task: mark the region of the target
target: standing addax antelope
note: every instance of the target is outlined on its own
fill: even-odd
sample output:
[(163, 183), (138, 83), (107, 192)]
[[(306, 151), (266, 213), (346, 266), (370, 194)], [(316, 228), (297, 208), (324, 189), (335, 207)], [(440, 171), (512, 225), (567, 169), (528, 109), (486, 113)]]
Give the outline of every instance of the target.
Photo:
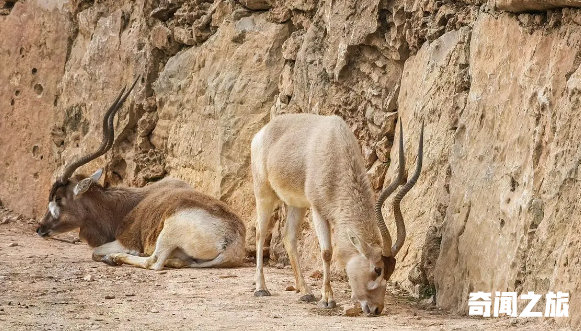
[(223, 202), (194, 190), (185, 182), (174, 179), (165, 179), (141, 188), (113, 187), (105, 188), (97, 183), (103, 171), (98, 170), (88, 178), (79, 175), (71, 176), (77, 168), (104, 154), (112, 147), (114, 138), (113, 118), (135, 85), (137, 80), (124, 95), (125, 87), (106, 113), (103, 120), (103, 141), (95, 152), (80, 158), (66, 167), (62, 176), (54, 183), (50, 192), (48, 209), (36, 232), (42, 237), (78, 229), (80, 237), (93, 247), (93, 259), (113, 265), (128, 264), (158, 270), (164, 267), (229, 267), (241, 265), (244, 255), (245, 226), (237, 215)]
[(314, 297), (302, 274), (297, 249), (297, 239), (307, 208), (311, 208), (313, 222), (321, 250), (324, 272), (322, 294), (319, 306), (332, 309), (336, 305), (330, 283), (330, 264), (332, 255), (331, 228), (334, 227), (335, 255), (341, 265), (345, 267), (354, 300), (359, 301), (364, 312), (377, 315), (383, 310), (386, 284), (394, 270), (396, 262), (395, 257), (404, 243), (406, 233), (400, 203), (405, 194), (414, 186), (421, 172), (423, 148), (423, 123), (420, 137), (417, 166), (414, 174), (400, 190), (393, 201), (394, 215), (397, 227), (397, 242), (393, 245), (381, 212), (382, 204), (398, 186), (404, 184), (404, 160), (402, 127), (400, 122), (399, 157), (398, 176), (381, 194), (374, 207), (373, 195), (357, 140), (345, 122), (339, 116), (322, 116), (310, 114), (290, 114), (276, 117), (256, 134), (251, 143), (252, 170), (257, 208), (256, 287), (255, 296), (270, 296), (265, 283), (263, 268), (263, 247), (268, 231), (270, 216), (278, 201), (282, 200), (289, 208), (283, 235), (285, 245), (295, 276), (297, 290), (303, 293), (302, 301), (315, 301)]

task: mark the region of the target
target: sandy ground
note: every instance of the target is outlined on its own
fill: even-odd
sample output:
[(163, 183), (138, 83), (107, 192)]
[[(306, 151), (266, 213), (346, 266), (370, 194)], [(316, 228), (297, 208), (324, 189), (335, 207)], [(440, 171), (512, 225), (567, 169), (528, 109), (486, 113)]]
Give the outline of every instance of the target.
[[(252, 265), (235, 269), (169, 269), (159, 272), (126, 266), (112, 267), (92, 261), (89, 247), (81, 243), (74, 244), (53, 240), (46, 240), (36, 236), (32, 222), (21, 221), (0, 225), (0, 330), (84, 330), (89, 329), (114, 330), (220, 330), (239, 329), (250, 330), (291, 329), (336, 330), (376, 330), (380, 329), (403, 330), (477, 330), (523, 329), (538, 330), (557, 329), (553, 320), (510, 319), (506, 318), (486, 319), (470, 318), (450, 315), (433, 307), (428, 309), (408, 298), (387, 293), (385, 311), (378, 317), (345, 317), (344, 310), (353, 306), (349, 299), (349, 288), (345, 282), (337, 281), (333, 283), (338, 307), (332, 310), (318, 309), (314, 303), (300, 303), (295, 292), (284, 290), (295, 282), (290, 269), (266, 268), (265, 273), (272, 297), (257, 298), (253, 297), (253, 277), (254, 269)], [(322, 281), (309, 277), (309, 281), (314, 288), (319, 289)], [(73, 234), (63, 238), (75, 238)]]

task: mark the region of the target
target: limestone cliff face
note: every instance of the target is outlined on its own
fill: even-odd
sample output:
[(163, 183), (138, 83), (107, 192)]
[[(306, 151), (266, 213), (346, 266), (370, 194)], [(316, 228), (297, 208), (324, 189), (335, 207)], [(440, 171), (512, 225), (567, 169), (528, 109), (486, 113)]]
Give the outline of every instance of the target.
[[(393, 280), (417, 296), (435, 295), (438, 306), (465, 314), (470, 291), (571, 291), (571, 311), (579, 310), (581, 283), (580, 239), (581, 213), (581, 122), (579, 116), (581, 89), (581, 14), (578, 1), (440, 1), (370, 0), (354, 1), (196, 0), (129, 1), (33, 0), (27, 1), (0, 1), (0, 59), (4, 65), (0, 66), (0, 198), (5, 206), (35, 218), (43, 214), (49, 185), (67, 160), (98, 145), (100, 118), (120, 88), (141, 74), (141, 81), (116, 119), (116, 142), (111, 152), (81, 169), (88, 172), (104, 165), (107, 183), (140, 186), (168, 175), (181, 178), (232, 205), (248, 223), (248, 251), (253, 250), (254, 202), (250, 170), (249, 143), (255, 132), (277, 114), (299, 112), (341, 115), (359, 139), (374, 190), (380, 191), (395, 175), (397, 151), (392, 148), (398, 116), (403, 124), (408, 169), (414, 167), (420, 124), (426, 122), (424, 169), (419, 182), (402, 202), (408, 233)], [(319, 257), (316, 239), (306, 222), (302, 247), (304, 260), (314, 262)], [(287, 261), (280, 240), (280, 222), (276, 224), (270, 246), (272, 259), (281, 264)], [(581, 324), (581, 317), (575, 315), (563, 323)], [(389, 202), (383, 212), (391, 220)], [(284, 217), (284, 207), (274, 218)]]
[(18, 3), (9, 11), (3, 10), (4, 16), (0, 16), (0, 32), (5, 35), (0, 40), (0, 96), (0, 161), (0, 198), (4, 204), (24, 214), (37, 216), (44, 213), (45, 204), (39, 201), (46, 200), (47, 193), (58, 158), (53, 151), (54, 145), (51, 139), (51, 131), (56, 115), (55, 105), (58, 101), (58, 85), (64, 73), (67, 56), (67, 32), (71, 26), (66, 13), (58, 9), (43, 8), (38, 5), (22, 5)]
[[(580, 27), (573, 23), (573, 10), (563, 10), (560, 22), (551, 28), (526, 27), (511, 15), (502, 13), (482, 13), (472, 27), (449, 32), (430, 44), (425, 44), (416, 55), (406, 60), (399, 99), (400, 115), (409, 133), (419, 130), (418, 117), (426, 120), (426, 164), (423, 181), (406, 198), (411, 236), (408, 262), (411, 267), (419, 260), (418, 272), (412, 272), (408, 278), (413, 283), (426, 279), (436, 285), (438, 305), (466, 312), (467, 293), (481, 289), (489, 291), (499, 288), (515, 291), (534, 291), (544, 293), (552, 289), (562, 288), (572, 293), (579, 291), (579, 282), (575, 280), (580, 273), (578, 237), (580, 198), (579, 166), (581, 152), (579, 148), (580, 132), (576, 129), (579, 109), (578, 74), (581, 45)], [(578, 299), (572, 297), (571, 307), (579, 305)], [(406, 274), (398, 273), (397, 277), (404, 282)], [(410, 156), (414, 154), (413, 145), (408, 146)], [(394, 172), (393, 166), (387, 176)]]

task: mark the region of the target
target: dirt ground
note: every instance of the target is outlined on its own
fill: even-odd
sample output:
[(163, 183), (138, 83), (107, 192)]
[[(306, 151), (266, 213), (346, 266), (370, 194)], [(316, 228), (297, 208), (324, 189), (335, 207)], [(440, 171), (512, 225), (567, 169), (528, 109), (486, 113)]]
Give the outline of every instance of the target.
[[(349, 288), (345, 282), (337, 281), (333, 283), (338, 307), (332, 310), (318, 309), (315, 304), (298, 302), (299, 294), (284, 289), (295, 282), (290, 269), (266, 268), (265, 273), (273, 297), (259, 298), (253, 297), (253, 277), (254, 269), (252, 265), (235, 269), (170, 269), (158, 272), (125, 266), (113, 267), (92, 261), (90, 248), (85, 244), (42, 239), (36, 235), (31, 221), (14, 221), (0, 226), (0, 330), (84, 330), (89, 329), (114, 330), (176, 330), (181, 329), (198, 330), (226, 330), (233, 329), (256, 330), (285, 329), (342, 330), (374, 330), (378, 329), (411, 330), (443, 330), (558, 329), (552, 320), (511, 319), (507, 318), (483, 319), (454, 316), (434, 308), (424, 308), (412, 299), (388, 293), (384, 312), (378, 317), (345, 317), (344, 310), (353, 306), (349, 299)], [(309, 282), (318, 291), (322, 280), (309, 277)], [(76, 238), (73, 233), (60, 238)]]

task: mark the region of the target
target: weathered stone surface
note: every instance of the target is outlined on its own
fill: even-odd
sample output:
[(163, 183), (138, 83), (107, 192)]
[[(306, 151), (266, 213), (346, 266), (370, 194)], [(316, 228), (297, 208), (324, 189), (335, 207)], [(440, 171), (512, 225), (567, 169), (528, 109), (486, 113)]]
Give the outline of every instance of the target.
[(134, 161), (136, 165), (135, 167), (136, 177), (133, 181), (133, 183), (139, 186), (142, 186), (149, 182), (161, 179), (166, 175), (165, 164), (165, 155), (161, 152), (154, 149), (148, 149), (147, 152), (140, 153), (135, 155)]
[[(162, 24), (158, 24), (152, 29), (150, 37), (151, 44), (158, 49), (163, 50), (166, 54), (171, 55), (175, 54), (179, 50), (179, 46), (174, 38), (172, 31), (168, 28)], [(183, 43), (185, 43), (194, 38), (186, 38), (188, 37), (180, 34), (180, 38), (184, 36)]]
[[(418, 266), (427, 275), (432, 272), (433, 281), (425, 277), (423, 286), (435, 286), (438, 306), (467, 313), (467, 293), (474, 291), (494, 291), (500, 288), (510, 291), (543, 293), (558, 289), (573, 293), (579, 290), (580, 263), (574, 262), (579, 259), (578, 220), (569, 216), (579, 212), (579, 184), (577, 166), (581, 156), (577, 144), (580, 138), (574, 119), (579, 103), (576, 87), (581, 39), (581, 26), (566, 24), (548, 33), (541, 30), (524, 31), (515, 16), (482, 14), (478, 19), (471, 34), (467, 31), (445, 34), (406, 62), (399, 99), (399, 112), (406, 130), (406, 151), (408, 167), (413, 166), (420, 120), (426, 121), (426, 140), (423, 178), (403, 201), (409, 237), (399, 257), (394, 279), (406, 284), (409, 271)], [(392, 165), (385, 179), (393, 177), (396, 165)], [(580, 305), (580, 300), (571, 298), (571, 309)], [(433, 269), (434, 250), (439, 249), (439, 256)], [(414, 283), (409, 283), (409, 289), (417, 288)]]
[(182, 1), (168, 0), (162, 2), (159, 6), (150, 11), (150, 16), (163, 21), (167, 21), (180, 7)]
[[(439, 304), (446, 307), (457, 306), (465, 312), (467, 301), (463, 293), (472, 287), (487, 290), (494, 288), (542, 293), (553, 290), (575, 293), (581, 288), (580, 244), (578, 234), (581, 219), (572, 217), (581, 210), (580, 200), (581, 184), (578, 168), (581, 156), (578, 144), (581, 139), (577, 118), (580, 99), (570, 78), (578, 72), (581, 47), (581, 26), (567, 23), (552, 31), (523, 31), (516, 20), (508, 15), (482, 15), (475, 24), (470, 49), (471, 86), (465, 109), (460, 118), (450, 159), (452, 170), (450, 203), (443, 233), (441, 253), (436, 272), (436, 280), (442, 299)], [(571, 296), (571, 311), (578, 310), (581, 305), (580, 297)], [(454, 288), (447, 285), (452, 276), (456, 281)], [(577, 324), (581, 321), (581, 316), (572, 317)], [(508, 45), (521, 45), (517, 49)]]
[(378, 158), (375, 150), (365, 144), (362, 147), (362, 152), (365, 163), (366, 168), (370, 168)]
[(68, 42), (63, 36), (71, 26), (66, 14), (58, 10), (47, 11), (36, 1), (16, 2), (9, 15), (0, 19), (0, 30), (2, 34), (0, 41), (0, 134), (0, 196), (4, 204), (15, 211), (30, 216), (39, 216), (45, 212), (48, 186), (52, 183), (55, 167), (53, 151), (54, 145), (51, 138), (51, 130), (55, 115), (53, 105), (58, 99), (58, 83), (64, 72)]
[(383, 137), (382, 139), (375, 144), (375, 153), (378, 159), (382, 162), (386, 163), (390, 161), (390, 155), (392, 144), (392, 143), (388, 137)]
[(577, 0), (496, 0), (495, 4), (497, 9), (513, 12), (517, 12), (538, 11), (551, 9), (555, 8), (566, 7), (581, 7), (581, 1)]
[(282, 23), (286, 22), (291, 19), (292, 15), (292, 13), (290, 9), (286, 7), (282, 6), (279, 6), (274, 8), (269, 11), (269, 19), (274, 22), (277, 23)]
[[(285, 43), (283, 55), (290, 60), (294, 60), (292, 81), (293, 93), (289, 100), (285, 94), (281, 94), (279, 102), (274, 104), (273, 113), (296, 112), (305, 112), (325, 114), (337, 114), (343, 116), (352, 127), (357, 137), (362, 140), (381, 139), (380, 135), (387, 134), (389, 130), (381, 130), (390, 127), (383, 121), (379, 127), (373, 123), (374, 113), (384, 113), (394, 111), (402, 68), (400, 63), (388, 58), (378, 48), (364, 44), (367, 37), (374, 33), (379, 26), (375, 18), (379, 9), (377, 1), (363, 1), (354, 3), (338, 2), (332, 4), (331, 12), (338, 12), (337, 16), (324, 15), (326, 9), (320, 8), (306, 31), (293, 32), (292, 37)], [(365, 118), (367, 113), (371, 114), (369, 119)], [(348, 18), (349, 24), (343, 22)], [(378, 114), (378, 119), (383, 117)]]
[[(397, 258), (397, 268), (392, 278), (414, 294), (419, 295), (425, 288), (434, 287), (434, 282), (428, 283), (421, 263), (423, 252), (430, 227), (434, 227), (438, 233), (444, 222), (449, 202), (449, 156), (454, 140), (454, 130), (450, 130), (451, 124), (464, 109), (463, 104), (456, 107), (455, 99), (468, 95), (464, 82), (469, 77), (465, 69), (468, 63), (470, 35), (470, 29), (466, 28), (447, 33), (433, 42), (425, 44), (416, 55), (407, 60), (404, 68), (398, 102), (400, 118), (403, 124), (406, 165), (409, 177), (414, 170), (417, 159), (417, 147), (422, 120), (426, 124), (423, 168), (421, 179), (402, 201), (403, 214), (406, 222), (407, 238)], [(387, 186), (396, 175), (398, 164), (398, 148), (391, 148), (391, 163), (383, 186)], [(387, 203), (384, 208), (385, 219), (391, 219), (391, 204)], [(395, 233), (396, 229), (392, 221), (387, 223), (391, 233)], [(410, 277), (419, 272), (423, 278)], [(399, 140), (399, 128), (394, 138), (395, 141)]]
[(292, 78), (293, 72), (293, 66), (289, 64), (285, 64), (282, 72), (280, 76), (280, 79), (278, 87), (279, 95), (278, 97), (282, 104), (283, 103), (288, 104), (292, 96), (294, 87)]
[(388, 167), (389, 166), (385, 163), (378, 161), (376, 161), (371, 167), (368, 171), (367, 174), (369, 176), (371, 184), (373, 188), (373, 189), (377, 190), (382, 189), (386, 171)]
[(249, 9), (254, 10), (266, 10), (271, 8), (272, 6), (269, 0), (238, 0), (241, 4)]
[[(78, 33), (70, 35), (74, 42), (71, 46), (65, 72), (61, 79), (59, 101), (56, 110), (55, 126), (66, 132), (64, 144), (57, 151), (60, 165), (69, 162), (80, 154), (97, 148), (100, 143), (102, 117), (109, 106), (124, 85), (131, 84), (138, 75), (142, 77), (115, 119), (116, 141), (111, 152), (78, 170), (87, 173), (94, 171), (98, 167), (105, 167), (104, 181), (111, 184), (124, 183), (135, 185), (139, 181), (135, 155), (147, 151), (150, 147), (149, 143), (138, 137), (138, 122), (147, 109), (154, 110), (145, 96), (148, 92), (147, 76), (156, 74), (156, 60), (163, 59), (162, 51), (157, 50), (150, 42), (151, 32), (145, 20), (151, 20), (151, 28), (155, 29), (162, 23), (149, 17), (149, 9), (144, 1), (136, 1), (113, 7), (102, 4), (86, 8), (78, 13)], [(128, 20), (127, 12), (137, 19)]]
[(283, 57), (288, 60), (295, 60), (298, 52), (303, 42), (303, 37), (304, 31), (299, 30), (292, 33), (290, 37), (284, 42), (282, 52)]
[(148, 135), (152, 132), (156, 125), (158, 120), (158, 116), (157, 112), (149, 112), (142, 115), (144, 116), (140, 118), (138, 122), (137, 135), (141, 137), (149, 136)]
[[(249, 170), (251, 137), (269, 120), (269, 109), (277, 90), (277, 82), (284, 63), (281, 53), (282, 44), (290, 33), (289, 26), (271, 23), (266, 20), (267, 14), (260, 14), (221, 26), (213, 37), (201, 46), (184, 51), (169, 60), (154, 85), (160, 121), (153, 132), (153, 136), (162, 136), (167, 143), (163, 149), (167, 155), (167, 167), (171, 176), (187, 179), (198, 189), (228, 201), (252, 227), (253, 200), (252, 182)], [(241, 30), (245, 31), (244, 43), (238, 44), (230, 39)], [(159, 125), (162, 121), (168, 125)]]
[(195, 45), (195, 41), (193, 37), (192, 31), (184, 28), (179, 27), (175, 27), (173, 31), (175, 40), (179, 43), (190, 46)]

